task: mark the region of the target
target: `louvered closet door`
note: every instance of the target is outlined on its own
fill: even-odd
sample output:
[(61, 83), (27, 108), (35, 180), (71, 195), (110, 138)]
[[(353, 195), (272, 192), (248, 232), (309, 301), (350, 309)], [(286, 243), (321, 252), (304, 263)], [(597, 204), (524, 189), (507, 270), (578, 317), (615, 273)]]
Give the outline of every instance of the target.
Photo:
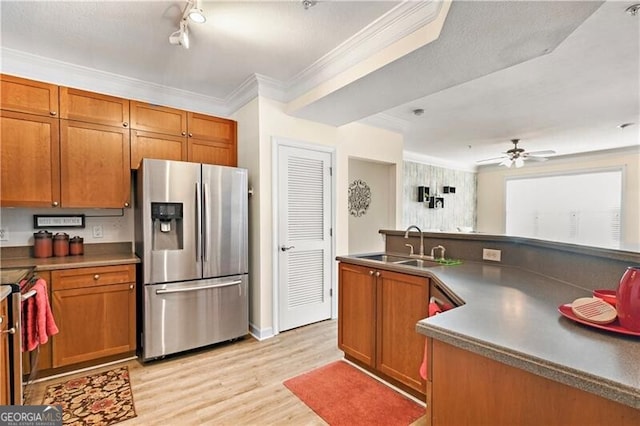
[(282, 331), (330, 318), (331, 314), (331, 214), (331, 179), (330, 175), (331, 153), (280, 145), (278, 149), (278, 166), (279, 230), (278, 247), (279, 277), (279, 329)]

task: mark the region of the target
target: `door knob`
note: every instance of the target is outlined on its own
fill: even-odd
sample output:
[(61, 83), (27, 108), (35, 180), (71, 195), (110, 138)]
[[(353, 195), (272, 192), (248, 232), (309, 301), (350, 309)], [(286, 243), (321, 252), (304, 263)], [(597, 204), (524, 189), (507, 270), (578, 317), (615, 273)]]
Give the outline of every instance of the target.
[(295, 248), (295, 246), (288, 246), (288, 247), (283, 245), (282, 247), (281, 245), (281, 251), (283, 251), (284, 252), (289, 250)]

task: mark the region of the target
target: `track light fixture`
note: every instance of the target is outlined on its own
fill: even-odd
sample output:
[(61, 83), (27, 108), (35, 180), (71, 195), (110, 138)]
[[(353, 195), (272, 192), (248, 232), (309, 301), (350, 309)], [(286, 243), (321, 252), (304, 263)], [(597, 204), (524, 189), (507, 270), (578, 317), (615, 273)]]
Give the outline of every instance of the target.
[(202, 23), (206, 22), (206, 18), (198, 4), (198, 0), (187, 0), (185, 8), (183, 11), (182, 17), (179, 24), (179, 29), (171, 34), (169, 37), (170, 44), (175, 45), (179, 45), (187, 49), (189, 48), (189, 29), (188, 24), (190, 20), (196, 23)]

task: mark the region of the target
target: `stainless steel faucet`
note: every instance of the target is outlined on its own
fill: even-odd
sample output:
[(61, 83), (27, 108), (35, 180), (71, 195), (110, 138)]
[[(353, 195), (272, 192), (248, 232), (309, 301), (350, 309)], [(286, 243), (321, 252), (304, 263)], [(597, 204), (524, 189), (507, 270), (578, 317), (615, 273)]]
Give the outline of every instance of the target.
[(415, 225), (411, 225), (406, 229), (405, 233), (404, 238), (408, 238), (409, 236), (409, 231), (413, 228), (419, 232), (420, 234), (420, 242), (419, 253), (420, 257), (424, 257), (424, 249), (423, 234), (419, 227)]
[[(445, 248), (441, 245), (439, 245), (432, 248), (431, 251), (430, 255), (432, 259), (437, 260), (444, 260), (445, 258)], [(436, 250), (441, 250), (441, 257), (437, 258), (435, 257), (434, 252)]]

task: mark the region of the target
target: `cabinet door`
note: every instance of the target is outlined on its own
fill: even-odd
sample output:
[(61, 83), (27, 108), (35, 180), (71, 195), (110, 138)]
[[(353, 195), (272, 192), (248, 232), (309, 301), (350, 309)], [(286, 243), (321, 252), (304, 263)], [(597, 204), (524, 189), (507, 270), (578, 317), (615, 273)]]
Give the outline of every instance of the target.
[(0, 206), (5, 207), (46, 207), (57, 206), (60, 201), (60, 194), (59, 119), (5, 111), (0, 111), (0, 155), (2, 163), (0, 170)]
[(338, 327), (338, 347), (348, 355), (370, 366), (375, 366), (375, 299), (376, 295), (375, 288), (375, 271), (369, 268), (340, 263), (339, 268), (339, 298)]
[(131, 109), (130, 113), (131, 117), (131, 128), (134, 129), (164, 134), (166, 135), (183, 136), (187, 136), (187, 112), (172, 108), (135, 101), (130, 101)]
[(9, 324), (7, 299), (5, 297), (0, 303), (0, 405), (10, 405), (10, 400), (9, 391), (11, 388), (10, 380), (11, 374), (9, 362), (9, 349), (8, 345), (9, 335), (6, 331), (11, 328), (11, 324)]
[(235, 145), (224, 142), (216, 142), (192, 138), (188, 138), (188, 161), (192, 162), (221, 165), (233, 167), (237, 166), (237, 153)]
[(66, 119), (118, 127), (129, 127), (129, 100), (85, 91), (64, 87), (60, 87), (60, 118)]
[(136, 347), (135, 340), (135, 268), (132, 264), (100, 267), (58, 270), (51, 272), (53, 313), (60, 332), (53, 339), (53, 368), (96, 359), (108, 356), (135, 351)]
[(428, 302), (429, 280), (425, 278), (386, 271), (381, 271), (377, 284), (377, 335), (376, 368), (383, 373), (415, 389), (424, 394), (426, 390), (426, 382), (420, 377), (419, 372), (425, 346), (425, 337), (417, 332), (415, 328), (418, 321), (428, 316)]
[(58, 106), (59, 102), (58, 93), (58, 86), (46, 83), (0, 74), (0, 109), (54, 117), (58, 115)]
[(190, 112), (188, 114), (188, 134), (189, 138), (188, 157), (189, 161), (230, 166), (234, 167), (237, 166), (237, 123), (232, 120)]
[(61, 130), (61, 194), (63, 207), (94, 208), (121, 208), (129, 206), (130, 190), (130, 164), (129, 133), (128, 129), (64, 120), (60, 120)]
[(53, 367), (58, 367), (96, 359), (112, 355), (135, 351), (135, 284), (131, 283), (53, 291), (53, 310), (60, 333), (53, 338)]
[(140, 165), (142, 159), (146, 158), (170, 160), (187, 161), (187, 141), (186, 137), (165, 135), (137, 130), (131, 130), (131, 169), (137, 169)]

